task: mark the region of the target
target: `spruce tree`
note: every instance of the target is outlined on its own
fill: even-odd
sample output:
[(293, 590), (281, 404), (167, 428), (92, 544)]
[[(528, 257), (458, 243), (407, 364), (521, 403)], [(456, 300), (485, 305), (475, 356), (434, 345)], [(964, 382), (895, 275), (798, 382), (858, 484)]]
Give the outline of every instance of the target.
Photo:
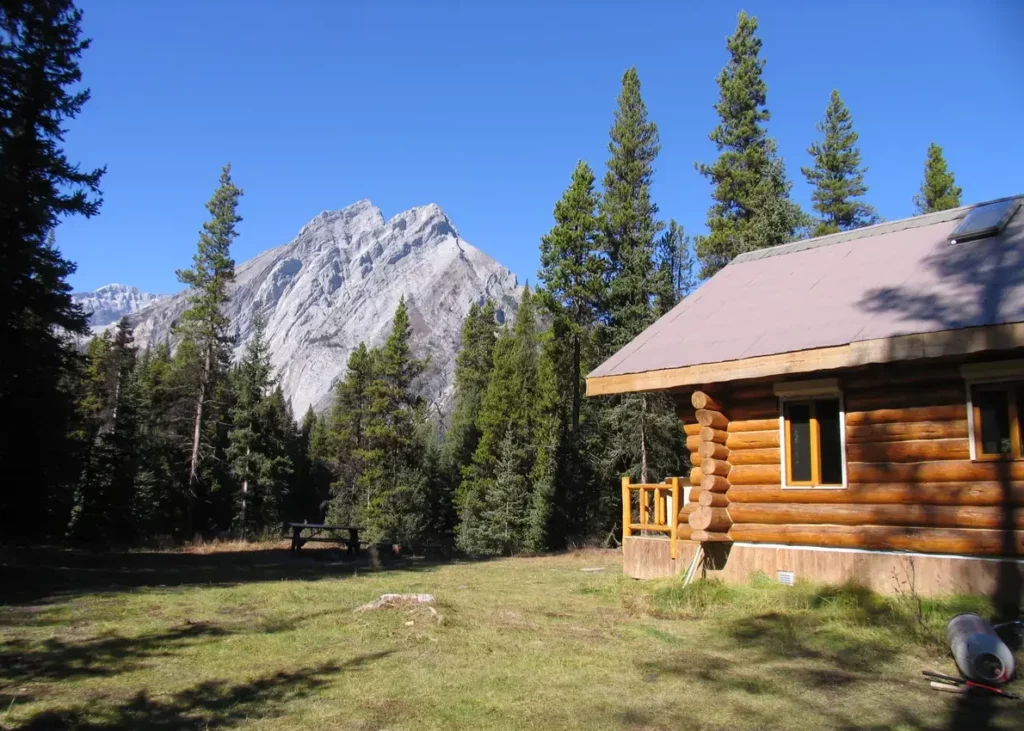
[(203, 224), (192, 269), (177, 271), (179, 281), (189, 286), (189, 307), (180, 317), (176, 329), (190, 347), (187, 351), (194, 359), (189, 396), (193, 403), (192, 428), (192, 443), (189, 461), (186, 524), (186, 532), (192, 532), (194, 504), (200, 485), (200, 468), (204, 454), (209, 455), (208, 445), (204, 445), (204, 424), (217, 419), (215, 414), (211, 414), (212, 400), (222, 382), (229, 363), (231, 338), (228, 333), (230, 322), (223, 309), (229, 300), (228, 287), (234, 280), (234, 263), (229, 250), (237, 235), (236, 226), (242, 220), (236, 211), (243, 192), (232, 182), (230, 163), (222, 169), (218, 188), (206, 206), (212, 218)]
[[(594, 338), (597, 326), (597, 316), (603, 292), (604, 259), (599, 255), (597, 201), (594, 191), (594, 174), (585, 162), (580, 161), (573, 173), (570, 185), (554, 208), (555, 226), (541, 240), (541, 269), (538, 274), (540, 284), (537, 295), (541, 306), (550, 317), (560, 322), (566, 346), (571, 354), (567, 366), (570, 370), (560, 380), (570, 397), (571, 432), (578, 432), (586, 374), (594, 364)], [(620, 245), (618, 249), (621, 253), (625, 248)]]
[(30, 489), (0, 488), (0, 534), (10, 537), (63, 529), (66, 524), (66, 488), (76, 477), (75, 440), (71, 437), (76, 399), (69, 386), (81, 361), (70, 336), (87, 332), (85, 316), (73, 301), (67, 279), (76, 269), (53, 244), (52, 234), (60, 222), (74, 216), (92, 217), (99, 211), (102, 169), (82, 170), (64, 151), (65, 124), (78, 116), (90, 95), (81, 85), (80, 57), (90, 42), (81, 37), (81, 13), (70, 0), (0, 2), (0, 354), (0, 469), (19, 476), (17, 483)]
[(349, 356), (345, 378), (337, 385), (330, 421), (323, 434), (316, 430), (311, 432), (309, 457), (314, 465), (326, 465), (333, 474), (334, 479), (330, 486), (330, 501), (328, 509), (328, 520), (333, 523), (353, 523), (372, 495), (360, 496), (357, 481), (362, 473), (368, 449), (367, 428), (369, 423), (371, 402), (370, 387), (375, 378), (375, 353), (361, 343)]
[(672, 219), (663, 235), (657, 240), (656, 257), (659, 279), (655, 307), (659, 315), (666, 313), (695, 289), (696, 281), (694, 270), (695, 262), (690, 246), (690, 239), (685, 233), (684, 228)]
[(226, 452), (232, 472), (239, 485), (233, 524), (236, 533), (243, 538), (257, 537), (280, 530), (281, 509), (287, 492), (288, 480), (294, 469), (289, 452), (291, 438), (292, 418), (273, 373), (263, 318), (258, 314), (253, 321), (253, 332), (239, 364), (233, 373), (235, 403), (231, 413), (231, 428), (228, 434), (230, 444)]
[(361, 472), (356, 481), (361, 493), (367, 496), (366, 506), (361, 515), (369, 540), (388, 538), (401, 541), (410, 539), (414, 505), (410, 498), (415, 492), (422, 475), (418, 470), (422, 454), (417, 436), (417, 425), (423, 418), (424, 404), (413, 388), (413, 384), (425, 367), (425, 362), (413, 357), (410, 345), (412, 332), (407, 305), (403, 296), (396, 310), (390, 335), (376, 356), (374, 378), (368, 387), (369, 405), (365, 430), (366, 445)]
[(624, 74), (608, 148), (610, 153), (599, 212), (604, 247), (608, 262), (606, 275), (608, 283), (605, 310), (609, 353), (625, 345), (654, 321), (654, 313), (651, 304), (656, 277), (653, 261), (655, 239), (662, 226), (656, 219), (658, 209), (650, 197), (654, 161), (660, 149), (657, 126), (648, 120), (646, 106), (641, 97), (640, 79), (634, 67)]
[(862, 167), (860, 150), (857, 146), (858, 134), (854, 130), (850, 113), (837, 91), (833, 89), (823, 122), (815, 127), (823, 136), (822, 141), (812, 143), (808, 150), (813, 159), (813, 167), (802, 167), (802, 172), (814, 189), (812, 193), (813, 208), (821, 218), (812, 232), (815, 237), (857, 228), (877, 222), (877, 216), (873, 208), (861, 200), (868, 190), (863, 178), (867, 168)]
[(941, 147), (932, 141), (929, 146), (925, 163), (924, 178), (919, 193), (914, 196), (914, 203), (919, 214), (929, 213), (959, 207), (961, 203), (962, 188), (956, 186), (953, 173), (949, 170)]
[(708, 235), (696, 238), (695, 250), (702, 267), (700, 277), (709, 278), (740, 253), (777, 245), (792, 240), (800, 227), (806, 224), (806, 217), (790, 199), (791, 184), (786, 179), (783, 161), (778, 157), (775, 141), (768, 137), (764, 124), (771, 118), (766, 105), (767, 87), (762, 77), (765, 61), (759, 57), (762, 43), (756, 35), (757, 19), (741, 11), (735, 33), (726, 41), (730, 59), (717, 78), (720, 95), (715, 107), (721, 121), (709, 135), (720, 154), (713, 164), (697, 164), (698, 171), (713, 183), (713, 201), (707, 215)]
[(463, 324), (460, 349), (457, 357), (454, 378), (454, 405), (449, 426), (445, 434), (440, 460), (444, 469), (451, 477), (456, 504), (461, 505), (462, 497), (460, 469), (469, 464), (479, 442), (480, 435), (477, 425), (483, 395), (486, 391), (493, 366), (493, 354), (498, 328), (495, 317), (496, 307), (493, 301), (488, 300), (481, 306), (473, 302)]

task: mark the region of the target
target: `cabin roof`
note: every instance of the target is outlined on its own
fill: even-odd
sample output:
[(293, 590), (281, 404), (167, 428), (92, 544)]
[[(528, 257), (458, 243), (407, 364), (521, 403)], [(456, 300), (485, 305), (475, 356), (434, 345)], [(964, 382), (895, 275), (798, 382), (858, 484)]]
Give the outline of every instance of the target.
[[(832, 355), (801, 359), (805, 366), (793, 369), (794, 358), (767, 360), (771, 357), (845, 347), (859, 364), (928, 356), (924, 339), (914, 340), (920, 347), (906, 349), (906, 336), (966, 330), (1024, 322), (1024, 206), (1002, 232), (994, 237), (954, 244), (947, 239), (963, 217), (976, 206), (967, 206), (742, 254), (591, 373), (588, 377), (588, 394), (617, 393), (752, 377), (749, 366), (757, 359), (757, 375), (814, 370), (813, 364), (853, 365)], [(971, 352), (993, 347), (996, 341), (972, 338)], [(882, 343), (902, 338), (900, 347), (881, 347)]]

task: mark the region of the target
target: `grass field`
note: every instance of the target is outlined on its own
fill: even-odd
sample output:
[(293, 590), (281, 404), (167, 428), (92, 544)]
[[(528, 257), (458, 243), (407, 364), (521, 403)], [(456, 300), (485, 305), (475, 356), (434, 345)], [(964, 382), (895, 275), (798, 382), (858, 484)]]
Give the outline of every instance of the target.
[[(242, 550), (232, 547), (216, 551), (110, 554), (52, 550), (0, 553), (0, 729), (412, 729), (935, 729), (1024, 728), (1024, 703), (959, 698), (931, 691), (919, 673), (924, 668), (953, 672), (942, 638), (945, 619), (964, 609), (985, 609), (981, 600), (964, 599), (925, 604), (920, 618), (912, 601), (879, 598), (850, 588), (778, 587), (766, 582), (736, 589), (703, 583), (684, 590), (675, 581), (639, 583), (622, 578), (618, 553), (590, 551), (558, 556), (428, 565), (412, 562), (377, 572), (345, 562), (333, 551)], [(353, 612), (385, 592), (434, 593), (438, 617), (422, 607)]]

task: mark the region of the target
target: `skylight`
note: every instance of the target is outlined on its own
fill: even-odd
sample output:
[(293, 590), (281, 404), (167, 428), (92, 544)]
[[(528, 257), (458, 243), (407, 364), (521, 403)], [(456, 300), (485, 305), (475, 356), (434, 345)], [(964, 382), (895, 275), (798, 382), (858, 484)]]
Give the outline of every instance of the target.
[(949, 241), (954, 244), (994, 236), (1002, 231), (1020, 206), (1021, 202), (1019, 198), (1010, 198), (973, 208), (961, 221), (954, 231), (950, 234)]

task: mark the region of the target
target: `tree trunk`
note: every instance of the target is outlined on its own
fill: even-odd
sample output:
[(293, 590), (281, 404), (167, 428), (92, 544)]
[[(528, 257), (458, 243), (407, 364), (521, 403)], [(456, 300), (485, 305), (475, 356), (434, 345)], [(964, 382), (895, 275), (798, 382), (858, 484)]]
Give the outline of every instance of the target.
[(647, 460), (646, 435), (646, 415), (647, 403), (646, 396), (641, 396), (641, 473), (640, 482), (646, 485), (648, 477)]
[(201, 375), (199, 391), (197, 398), (193, 432), (193, 441), (190, 462), (190, 468), (189, 483), (187, 492), (186, 523), (186, 537), (191, 539), (193, 530), (194, 506), (197, 495), (199, 453), (203, 413), (206, 397), (206, 393), (210, 376), (212, 354), (211, 349), (207, 346), (203, 371)]
[(579, 426), (581, 402), (580, 375), (581, 353), (581, 344), (578, 332), (573, 339), (573, 391), (572, 432), (574, 436), (577, 435)]

